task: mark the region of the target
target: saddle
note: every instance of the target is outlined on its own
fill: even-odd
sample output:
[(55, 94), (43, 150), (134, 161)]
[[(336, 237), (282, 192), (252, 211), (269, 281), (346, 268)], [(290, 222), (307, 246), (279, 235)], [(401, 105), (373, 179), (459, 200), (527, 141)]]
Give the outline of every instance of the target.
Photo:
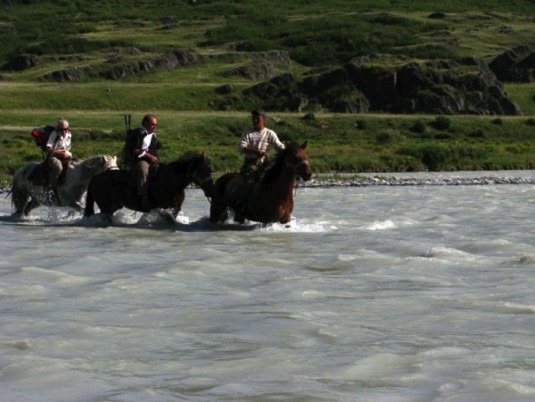
[[(41, 162), (37, 167), (33, 169), (28, 178), (29, 181), (38, 186), (47, 186), (49, 180), (50, 168), (46, 162)], [(62, 173), (58, 179), (58, 185), (63, 184), (70, 161), (65, 163), (63, 167)]]
[(49, 174), (50, 170), (46, 163), (42, 162), (37, 167), (33, 169), (28, 178), (29, 181), (38, 186), (46, 186), (48, 183)]

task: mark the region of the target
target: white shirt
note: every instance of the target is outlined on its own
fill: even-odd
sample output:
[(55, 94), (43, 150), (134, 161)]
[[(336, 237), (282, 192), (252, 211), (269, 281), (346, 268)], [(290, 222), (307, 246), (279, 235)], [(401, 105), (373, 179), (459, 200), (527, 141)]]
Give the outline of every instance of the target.
[[(285, 146), (279, 139), (275, 132), (265, 127), (261, 132), (257, 131), (253, 128), (245, 129), (242, 134), (238, 150), (241, 152), (247, 147), (255, 149), (264, 153), (266, 153), (269, 145), (273, 145), (274, 148), (278, 151), (284, 150)], [(246, 158), (256, 159), (258, 157), (255, 155), (245, 153)]]
[[(71, 143), (72, 135), (70, 131), (67, 131), (65, 138), (56, 131), (58, 130), (54, 130), (50, 135), (47, 142), (47, 147), (51, 147), (54, 150), (71, 150)], [(57, 140), (56, 142), (56, 138), (58, 138)]]
[(153, 132), (144, 136), (143, 139), (141, 146), (141, 150), (142, 152), (138, 155), (138, 159), (141, 159), (145, 154), (145, 153), (149, 151), (149, 149), (153, 136), (155, 136), (155, 133)]

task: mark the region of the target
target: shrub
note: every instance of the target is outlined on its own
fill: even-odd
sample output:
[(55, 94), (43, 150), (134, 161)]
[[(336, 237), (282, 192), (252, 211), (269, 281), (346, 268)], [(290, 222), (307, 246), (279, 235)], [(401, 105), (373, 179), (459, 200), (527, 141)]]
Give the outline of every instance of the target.
[(451, 125), (451, 121), (448, 117), (442, 116), (437, 116), (432, 123), (433, 127), (437, 129), (438, 130), (447, 130)]
[(399, 139), (399, 135), (396, 131), (390, 130), (386, 130), (376, 134), (376, 140), (377, 144), (382, 145), (387, 144), (391, 144), (395, 142)]
[(470, 133), (469, 132), (469, 137), (474, 138), (484, 138), (485, 136), (485, 135), (482, 129), (478, 129), (474, 131)]
[(355, 127), (360, 130), (365, 130), (367, 128), (367, 124), (366, 120), (360, 119), (359, 119), (355, 121)]
[(450, 140), (454, 137), (450, 134), (446, 133), (439, 133), (434, 136), (435, 139), (444, 140)]
[(410, 131), (417, 133), (422, 134), (426, 131), (426, 127), (425, 123), (418, 119), (410, 129)]

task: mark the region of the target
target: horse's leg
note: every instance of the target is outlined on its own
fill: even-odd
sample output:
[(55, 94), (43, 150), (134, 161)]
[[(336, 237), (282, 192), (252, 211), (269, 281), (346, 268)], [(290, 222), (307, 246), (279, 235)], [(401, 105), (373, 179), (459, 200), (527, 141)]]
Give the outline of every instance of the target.
[(38, 207), (40, 204), (39, 202), (32, 198), (30, 200), (23, 209), (23, 215), (25, 216), (29, 215), (30, 211)]
[(13, 199), (13, 204), (15, 208), (15, 210), (14, 214), (21, 216), (25, 215), (25, 207), (28, 205), (28, 201), (23, 201), (19, 199)]
[(291, 221), (291, 214), (293, 210), (293, 200), (292, 200), (285, 205), (285, 209), (279, 221), (281, 224), (285, 224)]
[(185, 198), (185, 191), (182, 190), (172, 199), (168, 208), (162, 208), (159, 213), (161, 217), (165, 218), (171, 222), (175, 222)]
[(75, 210), (77, 212), (84, 212), (84, 209), (80, 203), (80, 202), (73, 200), (69, 203), (69, 206)]
[(95, 214), (94, 206), (94, 198), (91, 190), (89, 188), (86, 194), (86, 201), (84, 213), (84, 217), (89, 217)]
[[(210, 213), (209, 218), (210, 222), (214, 223), (223, 222), (226, 218), (222, 220), (222, 215), (225, 210), (226, 212), (226, 206), (223, 201), (223, 198), (221, 194), (221, 190), (217, 191), (210, 204)], [(217, 187), (217, 182), (216, 185)]]
[(285, 224), (291, 221), (291, 215), (289, 214), (285, 214), (279, 221), (279, 223), (284, 224)]
[(213, 223), (225, 222), (228, 218), (228, 209), (226, 205), (227, 204), (218, 203), (213, 200), (210, 206), (210, 215), (209, 220)]
[(30, 198), (29, 194), (19, 189), (17, 185), (13, 185), (12, 191), (11, 195), (12, 203), (15, 209), (15, 214), (20, 215), (24, 215), (24, 211), (29, 202)]

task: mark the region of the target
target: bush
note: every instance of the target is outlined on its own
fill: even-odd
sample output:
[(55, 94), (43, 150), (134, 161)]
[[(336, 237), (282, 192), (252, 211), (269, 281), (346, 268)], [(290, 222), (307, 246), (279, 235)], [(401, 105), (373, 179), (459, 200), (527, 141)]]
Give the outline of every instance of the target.
[(395, 142), (399, 139), (399, 135), (397, 132), (390, 130), (386, 130), (388, 131), (383, 131), (377, 134), (376, 135), (376, 143), (380, 145), (391, 144)]
[(484, 130), (478, 129), (469, 134), (469, 137), (474, 138), (484, 138), (485, 136), (485, 135), (483, 131)]
[(433, 127), (437, 129), (438, 130), (445, 130), (449, 129), (451, 125), (451, 120), (447, 117), (443, 116), (439, 116), (435, 118), (435, 119), (432, 123)]
[(410, 131), (421, 134), (425, 133), (426, 129), (426, 127), (425, 123), (418, 119), (410, 129)]
[(453, 139), (453, 136), (451, 134), (445, 133), (439, 133), (435, 135), (434, 138), (440, 140), (449, 140)]
[(366, 120), (360, 119), (359, 119), (355, 121), (355, 127), (360, 130), (365, 130), (367, 128), (367, 124)]

